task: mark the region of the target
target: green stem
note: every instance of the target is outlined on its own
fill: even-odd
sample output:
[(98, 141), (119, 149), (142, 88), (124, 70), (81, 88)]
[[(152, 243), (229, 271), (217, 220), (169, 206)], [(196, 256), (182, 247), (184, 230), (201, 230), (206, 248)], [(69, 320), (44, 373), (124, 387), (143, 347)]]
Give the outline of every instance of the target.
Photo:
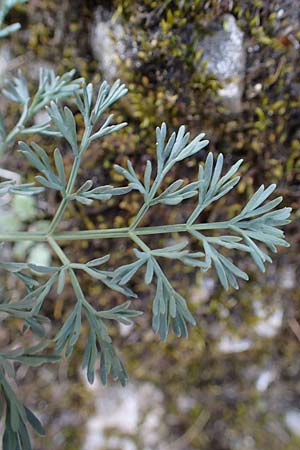
[[(97, 239), (124, 238), (129, 238), (132, 231), (130, 228), (113, 228), (111, 229), (80, 231), (71, 231), (52, 233), (51, 234), (54, 240), (59, 241), (90, 240)], [(223, 222), (216, 222), (192, 225), (190, 227), (186, 224), (165, 225), (149, 227), (142, 227), (134, 229), (134, 234), (137, 236), (153, 235), (160, 234), (175, 233), (188, 232), (191, 230), (202, 230), (223, 229), (227, 229), (231, 227), (231, 221), (225, 221)], [(15, 233), (2, 232), (0, 235), (0, 241), (10, 242), (23, 240), (39, 242), (43, 242), (47, 241), (49, 237), (49, 233), (29, 232), (13, 232)]]
[(24, 129), (26, 122), (28, 119), (28, 111), (29, 113), (28, 106), (28, 102), (26, 102), (23, 107), (23, 111), (17, 123), (14, 127), (6, 137), (4, 141), (1, 145), (0, 148), (0, 155), (2, 155), (7, 149), (9, 145), (13, 145), (14, 144), (19, 133)]
[(77, 299), (86, 310), (90, 311), (93, 315), (97, 314), (97, 312), (89, 303), (86, 299), (84, 294), (79, 283), (75, 273), (73, 269), (69, 268), (68, 270), (70, 278), (71, 283)]
[[(130, 230), (129, 228), (114, 228), (116, 229), (93, 230), (84, 231), (64, 232), (58, 232), (53, 235), (56, 240), (73, 240), (88, 239), (86, 240), (95, 239), (100, 239), (123, 238), (128, 238)], [(136, 232), (138, 230), (135, 230), (135, 234)]]
[(75, 184), (79, 168), (80, 168), (81, 158), (78, 154), (74, 160), (71, 171), (70, 175), (64, 196), (58, 208), (54, 217), (50, 224), (48, 231), (48, 234), (53, 234), (66, 209), (70, 200), (70, 194), (71, 194)]
[(151, 202), (154, 198), (159, 187), (163, 179), (164, 174), (160, 174), (162, 175), (157, 175), (154, 181), (148, 196), (147, 200), (143, 205), (130, 227), (130, 230), (135, 230), (137, 226), (141, 221), (151, 206)]
[(77, 177), (78, 171), (80, 167), (81, 161), (81, 156), (79, 155), (77, 155), (74, 160), (70, 175), (67, 186), (66, 191), (67, 195), (69, 195), (71, 194)]
[(47, 237), (47, 241), (53, 250), (59, 258), (63, 264), (68, 266), (68, 271), (70, 278), (70, 280), (77, 298), (81, 303), (84, 307), (92, 313), (95, 314), (96, 312), (92, 306), (88, 302), (85, 297), (74, 271), (70, 266), (71, 262), (61, 248), (53, 238), (52, 236)]
[(52, 234), (56, 228), (56, 227), (63, 215), (67, 206), (69, 201), (67, 197), (64, 197), (61, 202), (50, 224), (48, 231), (49, 234)]
[(164, 281), (164, 282), (169, 288), (172, 292), (174, 292), (174, 288), (173, 287), (169, 281), (165, 274), (161, 268), (156, 258), (153, 258), (153, 263), (155, 272), (158, 278), (160, 276)]
[(148, 203), (144, 203), (144, 204), (140, 210), (132, 224), (130, 225), (130, 229), (133, 230), (135, 229), (139, 222), (140, 222), (147, 212), (150, 206)]
[(129, 236), (132, 240), (134, 242), (145, 252), (147, 253), (151, 253), (151, 249), (133, 232), (129, 232)]
[(61, 248), (53, 238), (54, 237), (49, 236), (47, 239), (47, 241), (53, 250), (59, 258), (64, 265), (69, 265), (70, 263), (70, 261), (65, 254)]
[(44, 242), (48, 239), (45, 233), (37, 232), (3, 232), (1, 233), (0, 234), (0, 241), (7, 242), (25, 241)]

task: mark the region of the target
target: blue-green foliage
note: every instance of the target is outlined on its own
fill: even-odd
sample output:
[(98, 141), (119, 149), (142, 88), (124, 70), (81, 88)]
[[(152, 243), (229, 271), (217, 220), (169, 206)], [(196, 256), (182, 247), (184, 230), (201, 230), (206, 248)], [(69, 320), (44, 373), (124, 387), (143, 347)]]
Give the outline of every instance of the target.
[[(91, 84), (86, 85), (83, 80), (73, 80), (73, 71), (58, 78), (52, 72), (42, 71), (37, 94), (30, 95), (25, 79), (21, 74), (5, 86), (3, 93), (7, 98), (20, 104), (23, 109), (19, 124), (8, 134), (3, 123), (2, 148), (7, 150), (19, 135), (36, 133), (60, 136), (68, 144), (73, 161), (72, 170), (67, 173), (62, 152), (57, 148), (51, 153), (35, 143), (19, 142), (20, 157), (25, 157), (37, 172), (36, 183), (15, 184), (9, 181), (0, 183), (0, 195), (37, 195), (48, 189), (60, 192), (61, 200), (47, 233), (29, 231), (0, 234), (0, 241), (28, 240), (47, 243), (57, 257), (58, 263), (50, 267), (24, 263), (1, 261), (0, 268), (10, 272), (23, 281), (27, 292), (22, 300), (14, 301), (6, 297), (0, 305), (0, 312), (5, 318), (16, 317), (24, 321), (24, 330), (32, 329), (41, 343), (32, 348), (0, 353), (0, 387), (5, 405), (5, 430), (2, 447), (8, 450), (27, 450), (31, 448), (26, 422), (29, 422), (38, 433), (43, 434), (43, 428), (35, 415), (18, 401), (6, 378), (13, 376), (13, 361), (33, 366), (58, 360), (63, 356), (70, 357), (81, 334), (82, 320), (87, 324), (89, 332), (82, 363), (90, 383), (94, 381), (96, 371), (105, 385), (109, 373), (124, 386), (127, 381), (127, 373), (113, 345), (108, 329), (109, 321), (129, 324), (142, 313), (131, 308), (131, 300), (137, 296), (127, 285), (139, 270), (143, 270), (146, 284), (155, 283), (156, 291), (152, 305), (152, 326), (155, 333), (159, 333), (162, 340), (166, 340), (170, 328), (179, 337), (188, 335), (188, 326), (197, 324), (184, 298), (175, 290), (163, 268), (163, 259), (179, 260), (183, 264), (205, 272), (213, 266), (224, 289), (239, 287), (238, 279), (247, 280), (249, 276), (236, 265), (222, 249), (249, 254), (261, 272), (265, 270), (265, 262), (271, 261), (267, 251), (276, 252), (277, 246), (288, 246), (279, 227), (288, 223), (291, 208), (276, 209), (283, 198), (269, 199), (276, 186), (261, 186), (236, 216), (222, 222), (202, 223), (200, 219), (202, 211), (234, 188), (239, 181), (238, 171), (242, 161), (237, 161), (227, 172), (223, 173), (223, 156), (219, 155), (214, 163), (214, 156), (210, 152), (199, 165), (199, 172), (196, 180), (186, 184), (180, 179), (166, 186), (166, 176), (175, 165), (196, 154), (202, 156), (208, 143), (203, 132), (191, 140), (183, 125), (169, 137), (167, 127), (164, 123), (156, 131), (156, 161), (147, 161), (144, 173), (141, 177), (128, 160), (126, 169), (116, 165), (114, 169), (129, 182), (124, 187), (94, 186), (92, 180), (87, 180), (80, 186), (76, 186), (78, 172), (81, 167), (84, 154), (92, 142), (123, 128), (126, 124), (112, 124), (112, 115), (102, 118), (110, 106), (126, 94), (127, 90), (118, 80), (111, 87), (104, 81), (97, 92)], [(102, 230), (57, 232), (57, 227), (69, 202), (77, 202), (88, 205), (95, 201), (107, 201), (113, 196), (129, 194), (134, 190), (140, 192), (144, 203), (129, 227)], [(83, 263), (69, 260), (59, 243), (65, 240), (98, 239), (127, 238), (132, 241), (134, 261), (117, 268), (107, 267), (111, 255), (104, 255)], [(44, 324), (51, 321), (43, 315), (43, 305), (51, 290), (59, 296), (68, 280), (74, 289), (74, 307), (55, 336), (48, 336)], [(160, 203), (176, 208), (185, 199), (195, 198), (195, 207), (185, 223), (140, 227), (140, 223), (147, 211)], [(107, 310), (95, 309), (89, 302), (76, 276), (80, 270), (107, 287), (124, 295), (124, 303)], [(141, 239), (147, 235), (170, 234), (183, 233), (199, 242), (199, 251), (190, 251), (188, 238), (161, 248), (151, 248)], [(84, 133), (79, 139), (73, 108), (61, 107), (61, 100), (72, 95), (84, 124)], [(49, 119), (41, 126), (30, 126), (31, 118), (46, 105)]]

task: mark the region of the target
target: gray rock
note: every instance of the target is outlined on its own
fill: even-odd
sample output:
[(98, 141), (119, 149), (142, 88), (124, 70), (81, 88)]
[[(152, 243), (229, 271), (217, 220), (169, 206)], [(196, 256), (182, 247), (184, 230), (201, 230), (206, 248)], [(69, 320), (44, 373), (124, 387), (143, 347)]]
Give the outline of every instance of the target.
[(285, 416), (285, 423), (288, 429), (294, 434), (298, 436), (300, 436), (300, 410), (296, 409), (292, 409), (288, 411), (287, 412)]
[(277, 371), (273, 368), (271, 369), (265, 369), (260, 372), (256, 382), (256, 388), (259, 392), (263, 392), (267, 390), (270, 384), (275, 380), (277, 375)]
[(212, 295), (215, 288), (215, 283), (214, 279), (203, 274), (199, 272), (197, 275), (196, 281), (193, 288), (192, 289), (190, 298), (193, 304), (197, 305), (208, 302), (210, 299)]
[(6, 75), (6, 73), (8, 69), (10, 60), (11, 60), (11, 55), (10, 48), (6, 45), (1, 45), (0, 50), (0, 82), (2, 82)]
[(203, 60), (207, 62), (208, 70), (214, 74), (223, 84), (223, 88), (219, 90), (219, 94), (223, 99), (225, 105), (234, 113), (240, 112), (242, 108), (242, 103), (241, 101), (244, 87), (243, 82), (245, 71), (246, 54), (243, 41), (244, 34), (238, 26), (235, 17), (227, 13), (223, 18), (223, 27), (217, 31), (213, 35), (205, 37), (200, 43), (198, 47), (203, 49)]
[(283, 318), (283, 309), (279, 305), (274, 307), (272, 311), (270, 311), (264, 307), (262, 303), (257, 301), (253, 302), (254, 311), (258, 319), (258, 321), (254, 327), (255, 332), (259, 336), (267, 338), (275, 337), (279, 332), (282, 326)]
[(108, 11), (103, 8), (98, 8), (96, 14), (94, 25), (91, 31), (90, 41), (93, 54), (95, 58), (99, 63), (99, 65), (105, 79), (109, 81), (116, 77), (118, 70), (118, 61), (124, 56), (125, 50), (125, 46), (123, 41), (124, 37), (124, 29), (119, 23), (112, 20), (112, 16)]
[(282, 268), (282, 269), (279, 276), (279, 282), (282, 288), (285, 289), (292, 289), (295, 287), (296, 283), (296, 278), (295, 267), (291, 265), (286, 266)]
[(166, 432), (163, 418), (164, 414), (163, 393), (150, 383), (131, 383), (124, 389), (117, 385), (103, 388), (96, 380), (93, 386), (87, 386), (94, 392), (95, 404), (95, 414), (89, 418), (86, 425), (86, 435), (83, 448), (87, 450), (91, 449), (96, 450), (104, 448), (117, 449), (135, 450), (136, 446), (135, 441), (142, 442), (144, 449), (154, 449), (158, 450), (166, 448), (165, 443)]
[(249, 339), (245, 338), (241, 338), (234, 336), (229, 335), (225, 335), (220, 338), (220, 340), (218, 344), (218, 350), (222, 353), (228, 354), (235, 353), (240, 353), (249, 350), (253, 345), (252, 341)]

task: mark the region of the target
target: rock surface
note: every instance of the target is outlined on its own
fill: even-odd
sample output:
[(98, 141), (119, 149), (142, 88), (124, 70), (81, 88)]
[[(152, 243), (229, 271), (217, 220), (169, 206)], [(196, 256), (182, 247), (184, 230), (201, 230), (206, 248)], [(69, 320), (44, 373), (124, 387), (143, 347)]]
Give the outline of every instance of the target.
[[(91, 388), (95, 395), (95, 414), (89, 418), (86, 427), (86, 438), (83, 446), (83, 450), (95, 450), (107, 448), (111, 450), (122, 448), (124, 450), (137, 450), (141, 448), (144, 450), (160, 449), (164, 442), (165, 430), (163, 423), (163, 416), (164, 412), (162, 392), (153, 385), (149, 383), (137, 384), (130, 383), (125, 389), (117, 385), (109, 387), (103, 387), (96, 383)], [(137, 447), (137, 442), (143, 447)], [(115, 430), (112, 434), (108, 431)]]
[(246, 56), (244, 45), (244, 34), (238, 26), (235, 17), (230, 14), (226, 14), (223, 18), (223, 25), (217, 24), (217, 28), (221, 28), (213, 34), (204, 38), (200, 43), (199, 47), (203, 49), (203, 60), (207, 62), (207, 69), (211, 72), (223, 83), (223, 88), (219, 90), (219, 95), (222, 97), (225, 104), (231, 112), (236, 113), (240, 112), (242, 108), (243, 80), (245, 73)]
[(123, 27), (118, 23), (113, 21), (110, 12), (101, 7), (97, 9), (94, 25), (91, 31), (90, 41), (92, 50), (95, 58), (99, 63), (99, 65), (105, 79), (109, 81), (116, 77), (118, 72), (118, 60), (124, 55), (125, 49), (124, 42), (123, 44), (124, 32)]

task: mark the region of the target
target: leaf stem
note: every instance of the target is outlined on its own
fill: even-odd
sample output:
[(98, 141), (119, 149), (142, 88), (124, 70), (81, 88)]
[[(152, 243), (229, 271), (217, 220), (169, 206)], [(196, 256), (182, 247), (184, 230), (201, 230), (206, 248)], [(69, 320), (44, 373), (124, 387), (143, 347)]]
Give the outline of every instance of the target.
[(50, 246), (59, 258), (64, 265), (69, 265), (70, 263), (70, 261), (65, 254), (61, 248), (53, 238), (54, 237), (50, 236), (47, 238), (47, 242), (48, 242)]
[(53, 238), (52, 236), (48, 236), (47, 241), (53, 250), (59, 258), (63, 264), (68, 266), (68, 271), (70, 278), (71, 283), (73, 287), (77, 300), (88, 310), (94, 315), (97, 311), (92, 307), (86, 299), (77, 278), (75, 273), (72, 267), (70, 267), (71, 263), (67, 256), (61, 248)]
[(50, 224), (48, 231), (49, 234), (52, 234), (54, 231), (64, 213), (69, 201), (67, 197), (64, 197), (61, 202)]
[(129, 232), (129, 236), (132, 240), (134, 242), (145, 252), (150, 254), (151, 253), (151, 249), (133, 232)]
[(132, 224), (130, 226), (130, 230), (134, 230), (138, 224), (140, 222), (147, 212), (150, 206), (148, 203), (144, 203), (142, 207), (136, 217)]
[[(49, 233), (31, 232), (13, 232), (15, 233), (4, 232), (0, 233), (0, 241), (4, 241), (9, 242), (25, 240), (39, 242), (44, 242), (48, 240), (49, 236), (52, 236), (55, 241), (64, 241), (85, 240), (119, 238), (129, 238), (132, 231), (129, 227), (124, 228), (115, 228), (98, 230), (76, 231), (54, 232), (49, 235)], [(197, 224), (189, 226), (185, 223), (181, 224), (167, 225), (148, 227), (142, 227), (134, 229), (134, 235), (139, 236), (174, 233), (188, 232), (191, 230), (201, 230), (224, 229), (230, 228), (232, 224), (230, 220), (228, 221)]]
[(23, 104), (23, 110), (21, 115), (18, 121), (11, 131), (10, 132), (5, 138), (5, 140), (1, 143), (0, 150), (0, 155), (2, 155), (7, 149), (9, 145), (13, 145), (15, 142), (19, 133), (24, 129), (26, 122), (28, 119), (28, 115), (29, 111), (28, 107), (29, 99)]
[(81, 160), (81, 156), (77, 155), (74, 160), (71, 171), (70, 175), (64, 196), (49, 227), (48, 232), (48, 234), (53, 234), (68, 205), (70, 201), (70, 196), (72, 192), (78, 173), (80, 166)]
[(96, 315), (97, 311), (92, 307), (86, 299), (84, 294), (79, 283), (76, 275), (73, 269), (69, 267), (68, 271), (73, 289), (77, 299), (85, 309), (92, 313), (92, 315)]
[(164, 173), (160, 174), (157, 174), (157, 175), (154, 181), (146, 201), (145, 202), (130, 227), (130, 230), (135, 230), (137, 226), (141, 221), (151, 206), (151, 203), (154, 198), (159, 187), (163, 179)]

